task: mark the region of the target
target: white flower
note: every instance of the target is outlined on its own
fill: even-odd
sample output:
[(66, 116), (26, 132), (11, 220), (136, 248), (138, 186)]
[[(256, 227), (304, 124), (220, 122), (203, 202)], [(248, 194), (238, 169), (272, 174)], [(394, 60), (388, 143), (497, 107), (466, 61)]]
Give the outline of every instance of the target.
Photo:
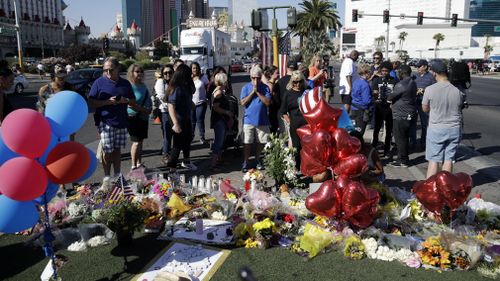
[(218, 211), (217, 211), (213, 213), (212, 214), (211, 218), (214, 220), (219, 220), (224, 221), (228, 218), (225, 216), (224, 216), (222, 212)]
[(375, 259), (376, 257), (376, 253), (378, 246), (378, 245), (377, 241), (373, 238), (369, 238), (367, 239), (363, 239), (362, 242), (365, 246), (365, 251), (368, 257), (372, 259)]
[(105, 209), (96, 209), (92, 211), (91, 216), (93, 220), (98, 222), (102, 220), (106, 212)]
[(83, 240), (75, 242), (68, 246), (67, 250), (73, 252), (85, 251), (87, 248), (86, 243)]
[(267, 150), (271, 148), (272, 143), (271, 142), (267, 142), (264, 147), (264, 150)]
[(88, 246), (93, 247), (101, 246), (102, 245), (106, 245), (110, 243), (110, 239), (109, 239), (104, 236), (97, 236), (93, 237), (87, 241)]
[(73, 202), (69, 204), (68, 209), (69, 217), (71, 218), (75, 218), (83, 215), (88, 211), (89, 207), (83, 203)]

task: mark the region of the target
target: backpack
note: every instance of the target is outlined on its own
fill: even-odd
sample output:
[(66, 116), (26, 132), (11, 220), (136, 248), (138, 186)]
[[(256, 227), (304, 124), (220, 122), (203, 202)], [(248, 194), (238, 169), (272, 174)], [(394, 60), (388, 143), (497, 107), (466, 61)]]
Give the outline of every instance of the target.
[(450, 68), (449, 79), (452, 84), (456, 86), (460, 86), (466, 89), (470, 88), (471, 84), (470, 71), (468, 65), (464, 62), (454, 62), (451, 66)]

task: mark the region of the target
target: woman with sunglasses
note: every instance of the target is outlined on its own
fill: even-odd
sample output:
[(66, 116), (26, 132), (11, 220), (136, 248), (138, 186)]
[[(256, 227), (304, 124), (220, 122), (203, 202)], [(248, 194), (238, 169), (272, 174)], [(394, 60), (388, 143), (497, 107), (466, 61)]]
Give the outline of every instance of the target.
[[(290, 80), (286, 88), (287, 90), (282, 101), (280, 111), (282, 115), (285, 122), (289, 124), (290, 128), (290, 137), (292, 141), (292, 146), (297, 149), (297, 152), (300, 152), (301, 146), (300, 139), (297, 134), (296, 130), (307, 123), (302, 114), (299, 108), (299, 99), (307, 88), (307, 85), (305, 77), (301, 71), (297, 70), (292, 72)], [(300, 153), (297, 153), (295, 158), (297, 170), (300, 168)]]
[(159, 116), (161, 121), (162, 137), (163, 137), (162, 154), (163, 156), (162, 161), (165, 165), (167, 163), (171, 151), (172, 141), (172, 130), (169, 116), (167, 103), (164, 101), (168, 85), (172, 77), (174, 72), (172, 64), (168, 64), (161, 68), (160, 74), (161, 76), (157, 79), (154, 87), (156, 95), (157, 100), (159, 103), (159, 108), (160, 112)]
[(193, 109), (191, 118), (192, 124), (192, 134), (194, 138), (196, 126), (198, 126), (199, 133), (200, 137), (200, 143), (205, 145), (205, 118), (207, 107), (207, 87), (209, 82), (206, 76), (201, 73), (201, 68), (198, 62), (191, 63), (192, 79), (196, 89), (193, 95), (193, 102), (195, 106)]
[(191, 115), (193, 108), (192, 96), (195, 91), (195, 87), (191, 76), (192, 76), (191, 68), (184, 64), (178, 66), (173, 75), (163, 101), (168, 103), (168, 109), (173, 131), (173, 147), (170, 156), (168, 160), (167, 167), (172, 169), (176, 169), (179, 156), (181, 149), (183, 152), (184, 160), (181, 166), (195, 172), (197, 168), (190, 160), (190, 148), (192, 137), (192, 126)]
[(129, 105), (127, 110), (128, 116), (128, 127), (127, 127), (132, 143), (130, 152), (132, 164), (131, 169), (139, 168), (144, 166), (142, 162), (142, 155), (143, 140), (148, 137), (148, 125), (149, 115), (151, 112), (152, 103), (149, 92), (144, 83), (144, 72), (143, 68), (136, 64), (132, 64), (128, 69), (127, 74), (127, 78), (131, 84), (135, 97), (136, 102)]

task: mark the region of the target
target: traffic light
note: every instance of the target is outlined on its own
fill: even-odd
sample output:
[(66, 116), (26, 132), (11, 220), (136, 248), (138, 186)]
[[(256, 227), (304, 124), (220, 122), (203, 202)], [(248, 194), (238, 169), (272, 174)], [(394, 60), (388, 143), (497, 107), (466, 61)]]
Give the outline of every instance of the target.
[(352, 22), (358, 22), (358, 9), (353, 9), (352, 12)]
[(103, 37), (103, 49), (105, 50), (109, 50), (109, 40), (106, 36), (104, 39)]
[(390, 21), (390, 17), (389, 10), (384, 10), (383, 13), (383, 23), (389, 23)]
[(287, 25), (292, 28), (296, 27), (297, 23), (296, 13), (296, 9), (292, 7), (287, 10)]
[(255, 30), (260, 30), (262, 27), (262, 15), (260, 10), (252, 10), (251, 15), (251, 27)]
[(451, 27), (457, 27), (458, 15), (459, 14), (452, 14), (451, 25)]
[(423, 25), (423, 12), (418, 12), (417, 19), (417, 25)]

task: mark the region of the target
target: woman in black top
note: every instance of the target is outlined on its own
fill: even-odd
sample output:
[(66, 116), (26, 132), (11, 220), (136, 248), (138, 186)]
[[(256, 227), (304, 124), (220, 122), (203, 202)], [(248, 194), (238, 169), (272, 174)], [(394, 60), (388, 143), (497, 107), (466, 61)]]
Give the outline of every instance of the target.
[(296, 167), (300, 168), (300, 153), (301, 146), (300, 139), (297, 134), (296, 130), (307, 123), (299, 109), (299, 104), (298, 100), (303, 94), (307, 87), (307, 84), (304, 76), (302, 72), (297, 70), (292, 72), (290, 80), (286, 88), (287, 90), (283, 98), (281, 105), (280, 111), (282, 115), (284, 120), (289, 124), (290, 128), (290, 135), (292, 142), (292, 146), (297, 149), (296, 160)]
[(216, 169), (218, 164), (220, 163), (225, 139), (226, 131), (232, 127), (231, 123), (234, 122), (234, 116), (230, 109), (229, 102), (227, 96), (228, 94), (227, 89), (228, 81), (226, 73), (217, 73), (214, 79), (216, 87), (213, 92), (211, 119), (211, 127), (214, 131), (215, 136), (213, 146), (212, 145), (213, 155), (211, 165), (211, 169)]
[(5, 91), (9, 90), (12, 86), (14, 81), (14, 75), (11, 69), (8, 68), (8, 63), (5, 61), (1, 61), (0, 64), (0, 127), (6, 115), (13, 111), (13, 107), (7, 98)]
[(172, 122), (173, 140), (173, 146), (172, 151), (167, 163), (167, 166), (171, 168), (176, 168), (181, 149), (183, 151), (184, 159), (181, 166), (193, 171), (198, 169), (190, 160), (190, 148), (192, 136), (191, 112), (193, 107), (192, 96), (195, 90), (195, 86), (191, 77), (192, 71), (187, 65), (181, 64), (176, 69), (171, 80), (170, 80), (166, 95), (164, 99), (168, 104), (168, 110), (171, 122)]

